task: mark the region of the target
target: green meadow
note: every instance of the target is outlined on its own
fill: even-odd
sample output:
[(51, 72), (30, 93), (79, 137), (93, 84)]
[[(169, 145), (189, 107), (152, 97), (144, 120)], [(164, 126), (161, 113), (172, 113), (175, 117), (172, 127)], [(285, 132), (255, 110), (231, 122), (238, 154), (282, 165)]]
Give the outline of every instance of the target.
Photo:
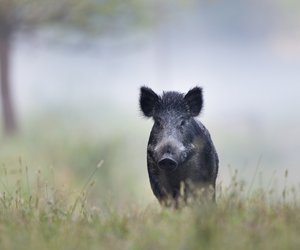
[(285, 171), (278, 177), (284, 185), (276, 186), (271, 175), (260, 186), (259, 164), (253, 167), (252, 175), (246, 180), (239, 177), (239, 172), (232, 167), (225, 166), (221, 163), (220, 168), (230, 168), (230, 179), (225, 183), (220, 176), (217, 189), (217, 201), (216, 205), (195, 203), (177, 210), (162, 208), (155, 199), (151, 192), (146, 169), (145, 152), (149, 123), (142, 129), (127, 121), (125, 129), (118, 129), (119, 123), (96, 128), (76, 123), (66, 125), (50, 119), (42, 119), (26, 124), (20, 134), (12, 138), (2, 138), (0, 152), (0, 249), (167, 249), (300, 249), (300, 218), (299, 187), (289, 185), (289, 172)]

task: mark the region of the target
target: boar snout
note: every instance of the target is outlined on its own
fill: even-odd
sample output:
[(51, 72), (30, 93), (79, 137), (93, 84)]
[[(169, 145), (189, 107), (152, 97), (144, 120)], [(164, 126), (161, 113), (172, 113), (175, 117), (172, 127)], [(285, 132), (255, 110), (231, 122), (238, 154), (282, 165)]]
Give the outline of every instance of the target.
[(160, 160), (158, 161), (158, 165), (161, 170), (164, 170), (171, 171), (175, 170), (178, 164), (176, 160), (169, 154), (164, 154)]

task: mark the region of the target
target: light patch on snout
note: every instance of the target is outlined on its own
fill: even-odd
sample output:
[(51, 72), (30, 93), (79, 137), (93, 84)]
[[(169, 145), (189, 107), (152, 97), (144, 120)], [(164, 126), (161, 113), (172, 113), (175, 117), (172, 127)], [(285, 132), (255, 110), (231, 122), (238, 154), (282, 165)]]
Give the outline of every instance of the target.
[(186, 151), (185, 150), (186, 148), (184, 146), (181, 142), (176, 140), (172, 138), (168, 138), (164, 140), (163, 140), (158, 144), (157, 145), (154, 149), (155, 152), (160, 152), (164, 150), (164, 148), (170, 147), (173, 151), (175, 149), (176, 152), (173, 153), (180, 152)]

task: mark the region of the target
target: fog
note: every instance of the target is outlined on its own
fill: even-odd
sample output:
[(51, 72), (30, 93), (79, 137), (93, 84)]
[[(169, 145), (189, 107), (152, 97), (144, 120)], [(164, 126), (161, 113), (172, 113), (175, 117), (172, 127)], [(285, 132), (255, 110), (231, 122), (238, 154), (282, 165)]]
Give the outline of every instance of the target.
[[(210, 131), (220, 157), (220, 169), (219, 182), (226, 182), (229, 178), (231, 169), (239, 169), (242, 176), (249, 180), (255, 173), (257, 168), (264, 173), (267, 180), (276, 171), (280, 179), (286, 169), (290, 170), (290, 180), (298, 184), (299, 147), (300, 103), (300, 60), (299, 5), (294, 8), (285, 6), (282, 2), (256, 1), (249, 3), (242, 1), (230, 1), (231, 4), (219, 1), (204, 2), (200, 1), (191, 8), (172, 9), (158, 22), (159, 26), (137, 30), (123, 36), (102, 37), (92, 41), (88, 36), (77, 44), (70, 45), (64, 41), (44, 42), (43, 36), (32, 38), (20, 35), (14, 45), (13, 66), (13, 88), (19, 120), (26, 124), (32, 117), (45, 115), (49, 116), (57, 114), (77, 120), (79, 124), (86, 123), (96, 127), (100, 124), (107, 127), (112, 122), (123, 131), (129, 130), (132, 140), (140, 140), (146, 144), (151, 122), (141, 118), (138, 103), (140, 86), (147, 85), (160, 94), (167, 89), (185, 92), (196, 85), (204, 88), (204, 109), (199, 118)], [(127, 119), (142, 132), (136, 133), (136, 139), (130, 125), (126, 123)], [(68, 126), (81, 126), (73, 123)]]

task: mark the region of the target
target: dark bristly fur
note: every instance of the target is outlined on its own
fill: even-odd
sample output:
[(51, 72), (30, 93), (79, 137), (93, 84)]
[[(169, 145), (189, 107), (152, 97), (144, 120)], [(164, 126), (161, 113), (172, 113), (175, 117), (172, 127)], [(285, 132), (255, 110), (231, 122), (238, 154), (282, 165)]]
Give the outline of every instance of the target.
[[(154, 123), (151, 131), (147, 149), (147, 161), (150, 183), (154, 194), (162, 204), (178, 204), (178, 200), (182, 198), (186, 201), (200, 190), (207, 194), (211, 188), (212, 192), (212, 197), (213, 201), (215, 196), (215, 184), (218, 171), (218, 157), (209, 133), (202, 123), (194, 118), (200, 113), (203, 105), (202, 89), (199, 87), (192, 88), (186, 95), (176, 92), (163, 92), (162, 96), (158, 96), (153, 90), (147, 87), (142, 87), (140, 97), (140, 107), (145, 117), (153, 117)], [(184, 189), (182, 194), (181, 191), (182, 185)]]

